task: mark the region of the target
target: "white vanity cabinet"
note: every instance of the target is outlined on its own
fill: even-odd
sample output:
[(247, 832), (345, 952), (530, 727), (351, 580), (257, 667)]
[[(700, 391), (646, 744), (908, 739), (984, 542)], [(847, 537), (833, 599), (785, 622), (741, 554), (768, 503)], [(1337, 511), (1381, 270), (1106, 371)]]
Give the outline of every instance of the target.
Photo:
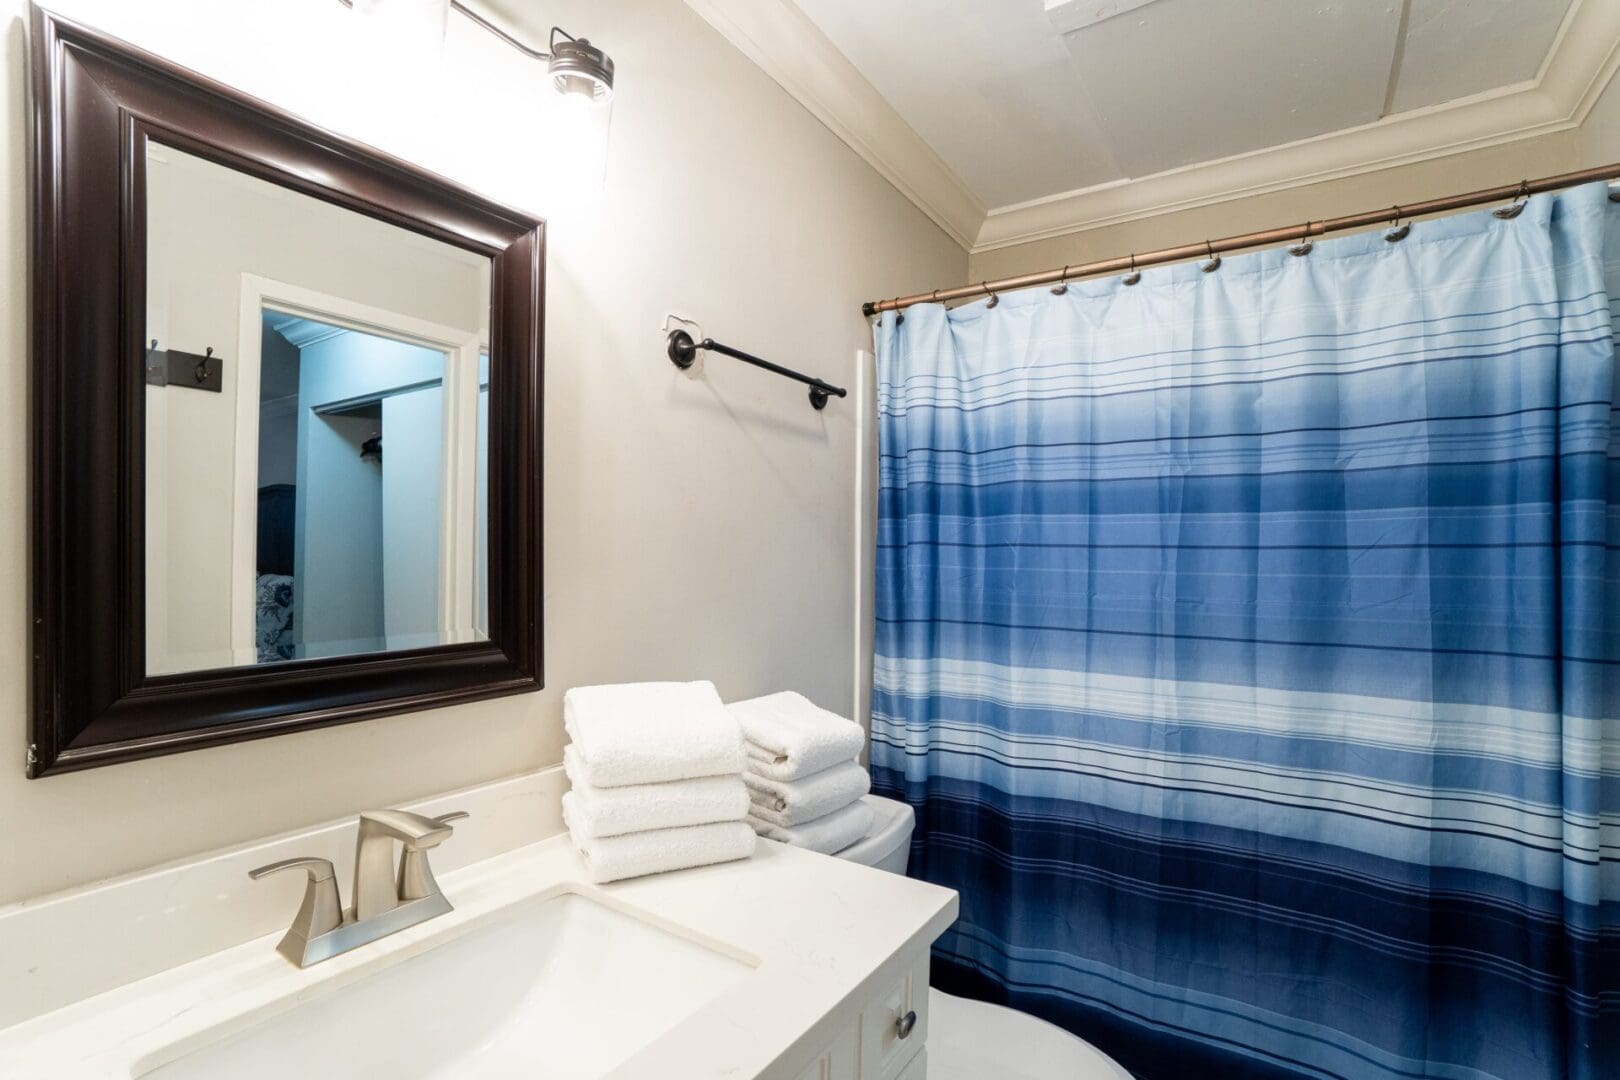
[[(355, 1075), (403, 1060), (414, 1077), (436, 1063), (460, 1078), (531, 1075), (612, 1076), (616, 1080), (925, 1080), (930, 945), (958, 915), (956, 894), (928, 883), (763, 840), (749, 860), (595, 886), (565, 834), (448, 870), (439, 879), (452, 911), (303, 969), (275, 950), (294, 895), (273, 897), (251, 939), (209, 951), (199, 934), (192, 945), (199, 954), (155, 973), (103, 967), (132, 955), (116, 943), (146, 933), (134, 919), (170, 920), (165, 906), (176, 893), (196, 898), (165, 926), (168, 939), (196, 933), (205, 909), (213, 926), (251, 909), (251, 893), (227, 908), (212, 898), (250, 884), (245, 869), (302, 852), (335, 859), (356, 844), (356, 828), (348, 822), (127, 879), (44, 904), (0, 912), (0, 1076), (43, 1080), (103, 1080), (110, 1076)], [(470, 823), (496, 820), (515, 781), (504, 781), (411, 808), (427, 817), (466, 807)], [(108, 946), (79, 956), (77, 967), (30, 945), (77, 933)], [(426, 1007), (440, 1022), (399, 1026), (398, 1016), (422, 1014)], [(84, 973), (120, 984), (91, 986)]]
[(926, 1058), (924, 1048), (928, 1032), (928, 991), (929, 955), (926, 947), (909, 955), (897, 973), (879, 983), (878, 991), (865, 1002), (857, 1019), (817, 1059), (795, 1076), (795, 1080), (926, 1080)]

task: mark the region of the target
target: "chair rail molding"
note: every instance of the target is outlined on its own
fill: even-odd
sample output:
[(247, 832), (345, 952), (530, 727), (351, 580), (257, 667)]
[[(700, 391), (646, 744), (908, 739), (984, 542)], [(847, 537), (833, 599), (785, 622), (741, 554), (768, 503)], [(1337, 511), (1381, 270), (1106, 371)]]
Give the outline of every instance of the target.
[(977, 253), (1289, 188), (1417, 163), (1579, 127), (1620, 66), (1620, 4), (1611, 0), (1574, 0), (1535, 79), (1433, 106), (1397, 113), (1367, 124), (1242, 154), (1058, 193), (1022, 203), (988, 208), (791, 0), (685, 0), (688, 5), (792, 95), (967, 250)]

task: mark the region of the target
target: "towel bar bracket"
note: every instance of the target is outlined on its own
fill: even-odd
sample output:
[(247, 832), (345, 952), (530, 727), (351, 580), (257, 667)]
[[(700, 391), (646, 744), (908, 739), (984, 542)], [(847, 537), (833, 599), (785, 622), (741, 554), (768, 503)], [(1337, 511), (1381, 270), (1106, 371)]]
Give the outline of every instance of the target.
[(667, 349), (670, 360), (681, 370), (689, 370), (695, 362), (698, 345), (689, 333), (681, 328), (669, 332)]
[(686, 371), (692, 366), (699, 350), (716, 352), (805, 384), (810, 388), (808, 394), (811, 405), (818, 411), (824, 409), (831, 396), (846, 397), (846, 389), (717, 342), (709, 337), (698, 343), (685, 329), (675, 329), (668, 334), (667, 355), (676, 367)]

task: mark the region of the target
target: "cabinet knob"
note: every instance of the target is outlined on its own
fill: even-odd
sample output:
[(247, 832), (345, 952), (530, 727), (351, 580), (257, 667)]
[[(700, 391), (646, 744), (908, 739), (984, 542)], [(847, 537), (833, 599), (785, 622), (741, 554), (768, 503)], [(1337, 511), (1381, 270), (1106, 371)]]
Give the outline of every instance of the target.
[(916, 1011), (912, 1010), (898, 1018), (896, 1025), (896, 1034), (901, 1041), (908, 1038), (915, 1026), (917, 1019)]

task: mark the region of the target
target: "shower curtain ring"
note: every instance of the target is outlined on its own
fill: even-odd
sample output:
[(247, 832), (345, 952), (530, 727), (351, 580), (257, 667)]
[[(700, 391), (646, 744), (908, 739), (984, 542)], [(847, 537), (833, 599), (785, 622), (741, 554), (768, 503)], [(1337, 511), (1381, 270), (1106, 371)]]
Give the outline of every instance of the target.
[(1392, 219), (1395, 227), (1386, 232), (1384, 239), (1391, 243), (1402, 241), (1410, 232), (1411, 228), (1410, 223), (1401, 224), (1403, 212), (1398, 204), (1393, 207), (1394, 213)]
[(1526, 178), (1521, 183), (1515, 195), (1515, 200), (1511, 205), (1493, 210), (1493, 216), (1499, 219), (1510, 220), (1517, 217), (1523, 210), (1529, 198), (1529, 182)]
[(1291, 246), (1287, 249), (1290, 254), (1296, 256), (1304, 256), (1310, 253), (1314, 246), (1310, 240), (1311, 222), (1306, 222), (1303, 228), (1301, 239), (1297, 244)]
[(903, 325), (905, 318), (905, 314), (900, 304), (901, 297), (897, 296), (891, 301), (898, 316), (895, 322), (896, 326)]
[(1198, 266), (1203, 273), (1212, 273), (1220, 267), (1222, 261), (1220, 256), (1216, 255), (1213, 250), (1212, 241), (1206, 239), (1206, 249), (1208, 253), (1208, 260)]
[(1068, 290), (1066, 278), (1068, 270), (1068, 264), (1065, 264), (1060, 274), (1058, 284), (1053, 287), (1050, 291), (1053, 295), (1064, 295)]
[(981, 282), (981, 288), (988, 294), (989, 298), (986, 305), (987, 309), (996, 307), (999, 302), (999, 297), (993, 289), (992, 290), (987, 281)]
[(1128, 274), (1122, 278), (1122, 283), (1127, 286), (1132, 286), (1140, 282), (1141, 278), (1141, 273), (1136, 269), (1135, 256), (1132, 252), (1129, 257), (1129, 261), (1130, 269)]

